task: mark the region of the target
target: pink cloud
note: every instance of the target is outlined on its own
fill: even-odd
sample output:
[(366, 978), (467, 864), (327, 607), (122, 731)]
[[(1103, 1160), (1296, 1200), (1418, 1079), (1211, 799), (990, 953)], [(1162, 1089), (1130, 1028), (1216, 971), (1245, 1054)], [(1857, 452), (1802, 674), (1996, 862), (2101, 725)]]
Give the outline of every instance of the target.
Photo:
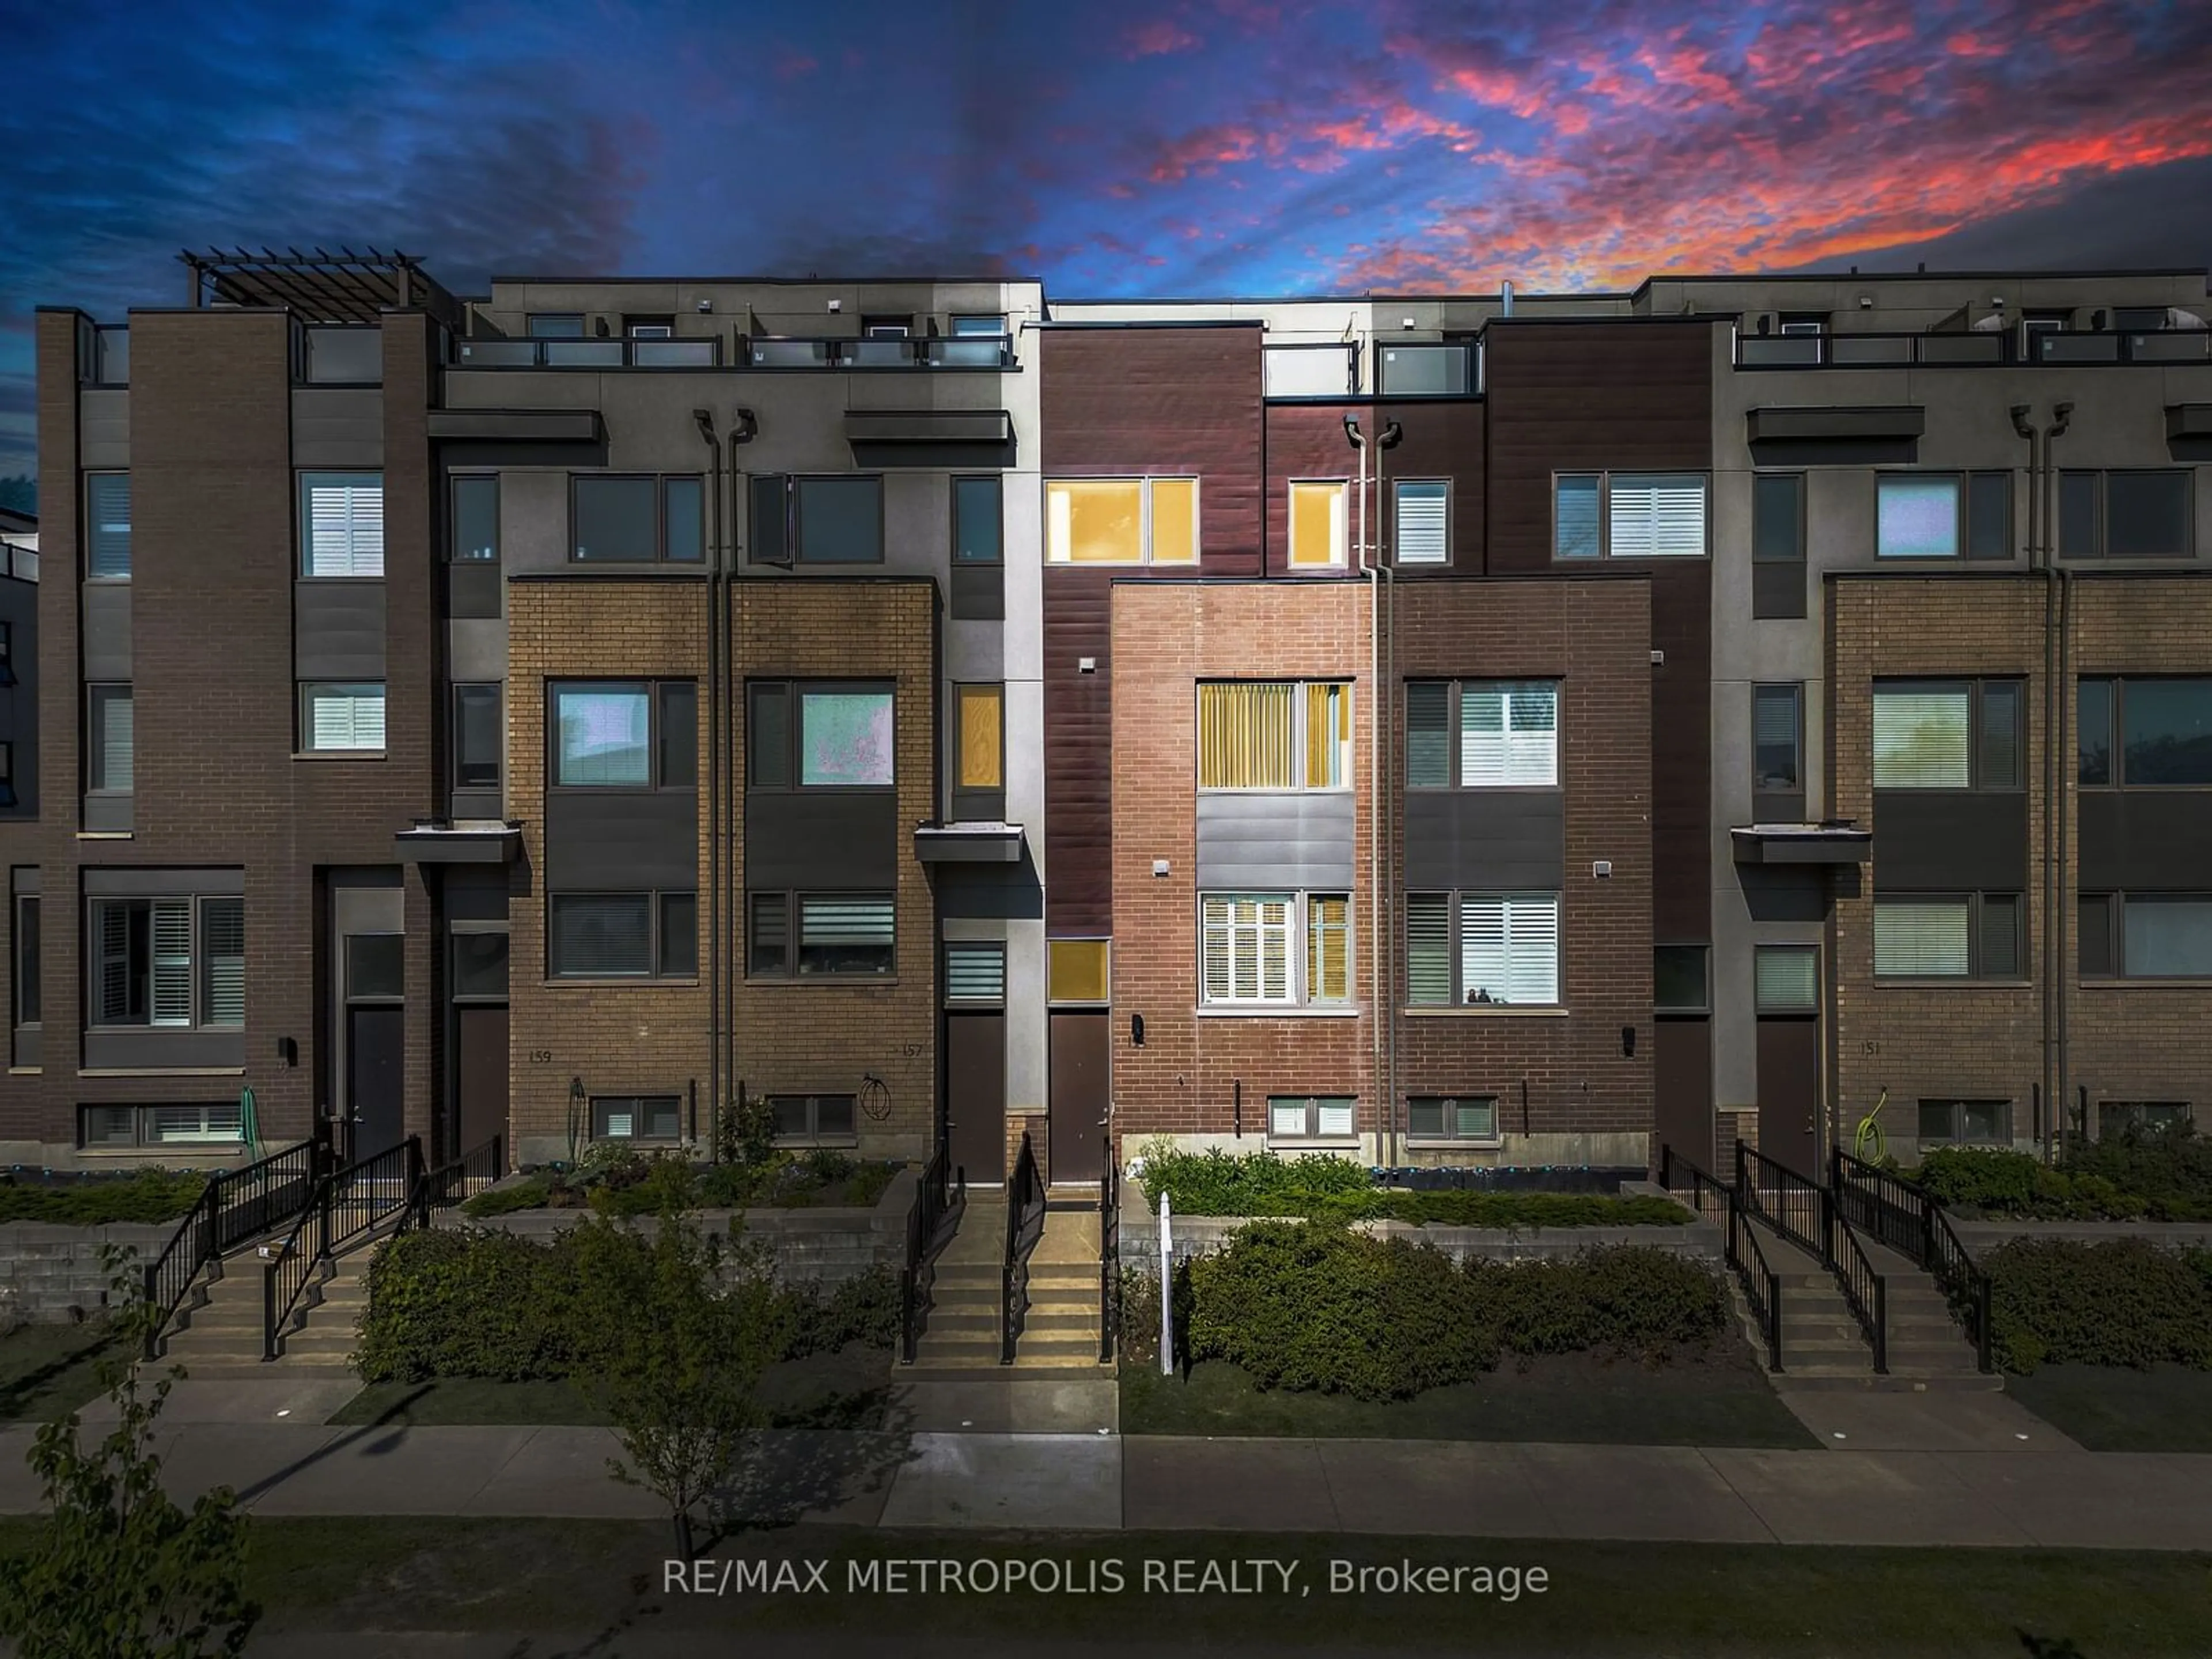
[(1127, 32), (1124, 38), (1124, 55), (1132, 59), (1171, 55), (1195, 50), (1204, 45), (1200, 38), (1170, 20), (1160, 19), (1138, 26)]
[(778, 55), (774, 64), (773, 72), (778, 79), (788, 82), (813, 74), (821, 68), (818, 59), (795, 51), (787, 50)]

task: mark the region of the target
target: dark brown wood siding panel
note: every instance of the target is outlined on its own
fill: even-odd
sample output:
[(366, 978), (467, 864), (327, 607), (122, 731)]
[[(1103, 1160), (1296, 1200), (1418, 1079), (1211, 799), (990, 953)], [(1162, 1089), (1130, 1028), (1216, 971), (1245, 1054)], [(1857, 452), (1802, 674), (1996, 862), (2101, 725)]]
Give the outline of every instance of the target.
[(1131, 327), (1048, 330), (1042, 335), (1041, 397), (1042, 469), (1047, 476), (1129, 472), (1194, 473), (1200, 478), (1201, 566), (1206, 575), (1252, 576), (1260, 572), (1262, 330), (1254, 327), (1160, 328)]
[[(1364, 430), (1372, 431), (1375, 422), (1364, 408), (1348, 404), (1276, 405), (1266, 410), (1266, 464), (1267, 471), (1264, 506), (1267, 571), (1269, 575), (1290, 575), (1288, 496), (1291, 480), (1340, 478), (1357, 483), (1359, 456), (1346, 437), (1341, 422), (1346, 411), (1358, 414)], [(1356, 547), (1359, 522), (1357, 497), (1347, 493), (1347, 556), (1344, 567), (1329, 573), (1310, 568), (1296, 573), (1302, 577), (1358, 574)], [(1370, 495), (1369, 513), (1377, 511)]]
[[(1059, 569), (1044, 573), (1043, 629), (1046, 916), (1048, 937), (1106, 936), (1112, 932), (1110, 739), (1110, 574), (1105, 570)], [(1081, 673), (1080, 660), (1095, 659), (1096, 672)]]
[(1664, 664), (1652, 669), (1652, 836), (1655, 868), (1654, 924), (1656, 936), (1680, 944), (1708, 941), (1711, 932), (1711, 854), (1710, 838), (1711, 766), (1711, 566), (1706, 561), (1656, 562), (1650, 573), (1652, 647), (1664, 654)]
[(1452, 402), (1431, 404), (1393, 404), (1375, 409), (1366, 422), (1378, 431), (1390, 421), (1399, 422), (1403, 434), (1398, 445), (1381, 453), (1385, 482), (1381, 495), (1384, 516), (1383, 550), (1385, 559), (1395, 559), (1395, 530), (1389, 522), (1391, 495), (1388, 481), (1394, 478), (1446, 479), (1449, 484), (1449, 529), (1452, 562), (1447, 567), (1406, 567), (1403, 574), (1419, 579), (1447, 574), (1478, 574), (1482, 573), (1486, 502), (1485, 438), (1486, 406), (1480, 403)]

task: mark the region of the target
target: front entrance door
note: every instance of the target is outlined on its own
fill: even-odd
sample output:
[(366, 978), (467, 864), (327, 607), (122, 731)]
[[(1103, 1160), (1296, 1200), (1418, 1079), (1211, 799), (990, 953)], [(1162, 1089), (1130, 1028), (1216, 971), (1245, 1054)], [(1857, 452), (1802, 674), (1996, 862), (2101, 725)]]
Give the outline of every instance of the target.
[(459, 1004), (454, 1006), (455, 1075), (455, 1143), (450, 1150), (453, 1156), (466, 1155), (505, 1130), (508, 1102), (508, 1009), (503, 1006)]
[(1656, 1103), (1653, 1157), (1655, 1167), (1662, 1146), (1711, 1173), (1719, 1174), (1713, 1159), (1712, 1075), (1710, 1021), (1705, 1018), (1661, 1018), (1656, 1022), (1653, 1056)]
[(1757, 1020), (1757, 1068), (1759, 1150), (1765, 1156), (1809, 1178), (1820, 1179), (1816, 1151), (1820, 1083), (1820, 1024), (1818, 1018), (1760, 1016)]
[(1002, 1186), (1006, 1175), (1006, 1016), (1003, 1011), (945, 1012), (944, 1018), (945, 1092), (948, 1160), (971, 1187)]
[(349, 1129), (349, 1156), (355, 1160), (368, 1158), (399, 1144), (403, 1138), (404, 1006), (391, 1004), (350, 1006), (347, 1012), (347, 1110)]
[(1097, 1183), (1103, 1179), (1109, 1087), (1109, 1014), (1104, 1012), (1053, 1012), (1049, 1016), (1049, 1160), (1051, 1182), (1054, 1185)]

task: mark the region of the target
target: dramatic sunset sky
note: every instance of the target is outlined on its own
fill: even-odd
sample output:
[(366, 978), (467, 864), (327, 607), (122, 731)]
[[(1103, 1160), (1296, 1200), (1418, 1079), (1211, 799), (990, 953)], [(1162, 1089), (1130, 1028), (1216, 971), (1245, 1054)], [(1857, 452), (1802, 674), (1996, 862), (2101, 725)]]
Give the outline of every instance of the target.
[(29, 309), (71, 301), (104, 316), (184, 296), (179, 247), (211, 243), (398, 245), (463, 294), (499, 273), (1025, 274), (1059, 296), (1241, 293), (1627, 286), (1649, 272), (1829, 266), (2185, 265), (2212, 264), (2212, 0), (1759, 0), (1676, 6), (1662, 0), (1371, 0), (1362, 5), (1277, 0), (297, 0), (286, 3), (0, 0), (0, 477), (31, 463)]

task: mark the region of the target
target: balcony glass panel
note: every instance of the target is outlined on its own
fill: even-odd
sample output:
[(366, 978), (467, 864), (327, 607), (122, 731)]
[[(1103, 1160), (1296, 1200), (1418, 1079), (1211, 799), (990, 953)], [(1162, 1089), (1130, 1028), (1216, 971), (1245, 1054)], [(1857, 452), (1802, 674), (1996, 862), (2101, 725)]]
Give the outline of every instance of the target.
[(1830, 348), (1830, 361), (1838, 365), (1871, 365), (1907, 363), (1912, 362), (1914, 340), (1909, 337), (1838, 334), (1824, 343)]
[(637, 368), (708, 368), (716, 365), (718, 342), (711, 338), (638, 338), (628, 343), (631, 363)]
[(839, 354), (854, 368), (896, 368), (907, 366), (914, 361), (914, 342), (905, 337), (872, 337), (845, 343)]
[(1354, 389), (1351, 346), (1332, 344), (1322, 346), (1283, 346), (1266, 348), (1264, 354), (1264, 395), (1270, 397), (1343, 397)]
[(750, 361), (755, 367), (790, 368), (823, 368), (830, 362), (830, 343), (823, 340), (756, 338), (750, 343)]
[(382, 331), (376, 327), (312, 327), (305, 330), (304, 378), (307, 383), (368, 386), (382, 384)]
[(2103, 362), (2118, 361), (2120, 340), (2117, 335), (2037, 331), (2027, 335), (2033, 362), (2042, 363)]
[(1011, 360), (1010, 343), (1005, 337), (994, 335), (951, 338), (933, 338), (925, 342), (931, 367), (994, 368), (1006, 367)]
[(495, 368), (533, 366), (537, 361), (537, 343), (528, 340), (495, 339), (458, 342), (458, 362), (464, 367)]
[(94, 383), (104, 386), (126, 386), (129, 380), (130, 341), (128, 326), (104, 326), (95, 330), (93, 368)]
[(2005, 336), (1996, 333), (1929, 334), (1917, 337), (1918, 360), (1923, 363), (1936, 364), (1998, 362), (2004, 359)]
[(1385, 395), (1465, 395), (1471, 388), (1470, 351), (1462, 344), (1387, 346), (1382, 349), (1380, 391)]
[(1822, 362), (1825, 340), (1818, 336), (1779, 337), (1751, 335), (1740, 337), (1740, 362), (1751, 365), (1815, 365)]
[(2126, 356), (2131, 362), (2203, 362), (2212, 356), (2212, 333), (2205, 331), (2172, 331), (2126, 336)]
[(550, 367), (564, 368), (619, 368), (624, 364), (623, 341), (610, 339), (606, 340), (550, 340), (538, 343), (542, 362)]

